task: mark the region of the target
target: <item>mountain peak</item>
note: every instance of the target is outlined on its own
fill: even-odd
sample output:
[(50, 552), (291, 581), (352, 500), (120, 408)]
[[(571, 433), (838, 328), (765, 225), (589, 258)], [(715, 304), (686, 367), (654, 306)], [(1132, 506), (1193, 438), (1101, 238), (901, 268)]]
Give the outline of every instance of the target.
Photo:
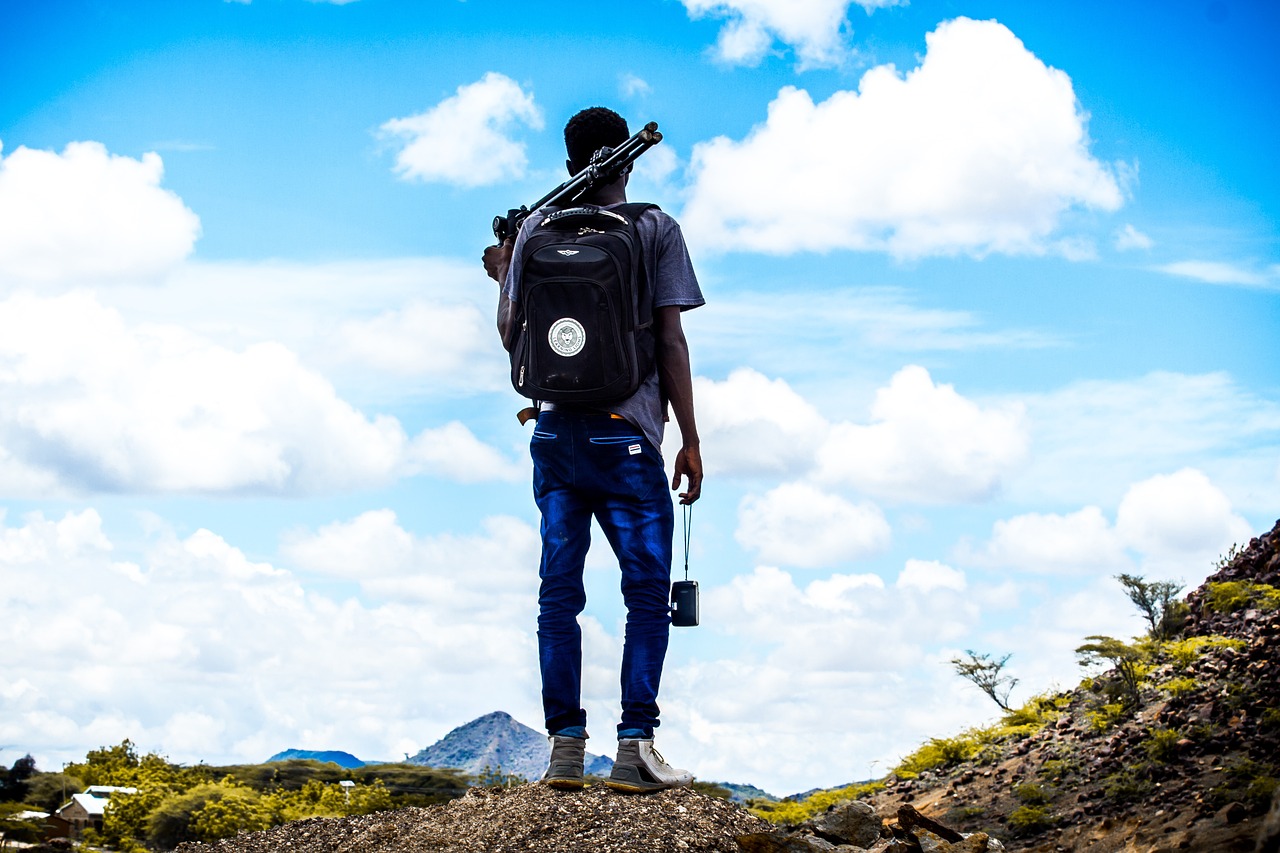
[[(546, 768), (550, 753), (550, 747), (546, 736), (516, 720), (505, 711), (493, 711), (452, 730), (436, 743), (420, 751), (409, 759), (409, 763), (442, 768), (455, 768), (472, 775), (495, 773), (518, 776), (527, 780), (535, 780), (541, 777)], [(592, 775), (608, 775), (612, 768), (612, 760), (587, 752), (585, 772)]]

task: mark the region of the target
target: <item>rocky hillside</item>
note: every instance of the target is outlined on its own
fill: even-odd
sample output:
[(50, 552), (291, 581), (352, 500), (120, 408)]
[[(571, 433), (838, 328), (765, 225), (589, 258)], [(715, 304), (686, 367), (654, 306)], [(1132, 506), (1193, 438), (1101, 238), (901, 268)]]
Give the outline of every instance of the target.
[(551, 851), (558, 853), (666, 853), (670, 851), (724, 851), (728, 853), (982, 853), (988, 851), (1171, 853), (1182, 850), (1222, 853), (1280, 853), (1280, 666), (1280, 526), (1253, 540), (1175, 610), (1183, 625), (1170, 639), (1103, 644), (1117, 665), (1071, 691), (1035, 700), (992, 726), (930, 741), (883, 780), (815, 794), (804, 802), (754, 803), (773, 824), (732, 803), (685, 789), (648, 796), (623, 796), (597, 785), (578, 792), (553, 791), (537, 784), (475, 790), (447, 804), (337, 820), (309, 820), (211, 845), (182, 845), (182, 853), (293, 851), (363, 853)]
[[(499, 711), (488, 714), (452, 730), (444, 738), (408, 759), (408, 763), (440, 768), (453, 768), (475, 776), (491, 773), (499, 773), (532, 781), (540, 778), (546, 769), (550, 753), (549, 741), (545, 735), (517, 721), (508, 714)], [(591, 775), (608, 776), (612, 769), (612, 759), (588, 753), (586, 757), (586, 772)]]
[[(963, 831), (988, 830), (1004, 839), (1005, 849), (1032, 851), (1252, 851), (1280, 777), (1280, 525), (1256, 539), (1189, 596), (1185, 627), (1175, 640), (1145, 651), (1136, 710), (1121, 712), (1112, 700), (1116, 670), (1084, 683), (1074, 691), (1043, 701), (1029, 732), (979, 745), (972, 757), (946, 761), (911, 778), (888, 777), (884, 789), (867, 798), (881, 813), (891, 814), (906, 803)], [(934, 742), (960, 756), (966, 751), (949, 739)]]

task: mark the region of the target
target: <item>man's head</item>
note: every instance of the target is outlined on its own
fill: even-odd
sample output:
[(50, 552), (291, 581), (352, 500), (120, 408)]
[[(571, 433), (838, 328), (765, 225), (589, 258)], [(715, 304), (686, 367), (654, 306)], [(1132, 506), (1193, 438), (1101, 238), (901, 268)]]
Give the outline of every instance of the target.
[(567, 164), (571, 174), (575, 174), (589, 165), (591, 157), (600, 148), (607, 146), (615, 148), (631, 136), (626, 120), (612, 110), (602, 107), (593, 107), (581, 111), (572, 117), (566, 125), (564, 131), (566, 149), (568, 156)]

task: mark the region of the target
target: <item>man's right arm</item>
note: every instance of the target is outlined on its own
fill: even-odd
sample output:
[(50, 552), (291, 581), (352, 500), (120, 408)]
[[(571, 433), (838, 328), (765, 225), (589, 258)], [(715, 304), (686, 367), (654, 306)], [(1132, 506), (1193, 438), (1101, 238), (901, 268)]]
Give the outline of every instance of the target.
[(499, 284), (499, 293), (496, 321), (498, 330), (504, 349), (510, 351), (514, 326), (514, 304), (507, 294), (505, 285), (513, 253), (514, 242), (509, 238), (501, 245), (489, 246), (484, 250), (483, 261), (486, 273)]

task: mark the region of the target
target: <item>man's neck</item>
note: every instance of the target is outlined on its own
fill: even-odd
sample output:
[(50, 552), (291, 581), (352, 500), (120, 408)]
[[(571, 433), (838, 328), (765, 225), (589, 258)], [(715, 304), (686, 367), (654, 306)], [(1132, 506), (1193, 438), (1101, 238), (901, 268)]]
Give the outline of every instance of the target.
[(627, 202), (625, 181), (619, 180), (598, 188), (588, 196), (583, 199), (584, 202), (601, 206), (606, 206)]

